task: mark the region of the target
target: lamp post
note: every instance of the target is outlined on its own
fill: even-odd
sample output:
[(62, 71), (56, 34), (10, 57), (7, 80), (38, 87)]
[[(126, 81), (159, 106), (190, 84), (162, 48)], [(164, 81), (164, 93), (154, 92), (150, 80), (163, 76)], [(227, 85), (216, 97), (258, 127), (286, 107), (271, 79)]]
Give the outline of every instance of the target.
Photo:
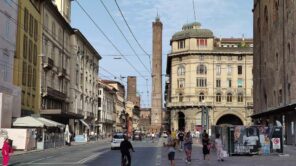
[(208, 130), (209, 125), (209, 121), (208, 108), (205, 104), (205, 102), (206, 101), (202, 100), (203, 105), (202, 105), (201, 109), (202, 107), (202, 127), (203, 131), (204, 129)]

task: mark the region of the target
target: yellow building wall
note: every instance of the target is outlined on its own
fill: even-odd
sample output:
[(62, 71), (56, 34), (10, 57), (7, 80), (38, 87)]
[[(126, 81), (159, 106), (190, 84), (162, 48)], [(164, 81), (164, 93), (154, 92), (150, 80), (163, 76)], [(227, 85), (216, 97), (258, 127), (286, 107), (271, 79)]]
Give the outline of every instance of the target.
[[(18, 17), (17, 38), (16, 55), (14, 60), (13, 79), (14, 84), (21, 87), (22, 91), (22, 105), (21, 107), (22, 111), (22, 115), (35, 113), (39, 113), (40, 107), (40, 76), (41, 48), (42, 43), (41, 30), (41, 20), (40, 13), (34, 5), (28, 0), (19, 1), (18, 12)], [(23, 56), (24, 50), (24, 35), (26, 35), (28, 39), (27, 52), (27, 56), (26, 60)], [(31, 37), (29, 33), (30, 21), (30, 14), (34, 18), (33, 25), (33, 34)], [(24, 17), (26, 8), (28, 12), (28, 28), (26, 32), (25, 30)], [(33, 60), (29, 61), (29, 40), (33, 41), (32, 42), (32, 49), (31, 54)], [(36, 41), (34, 38), (34, 27), (35, 21), (38, 26), (37, 36)], [(34, 55), (34, 45), (36, 45), (37, 52), (37, 56), (36, 63), (33, 63)], [(23, 66), (24, 62), (32, 67), (31, 72), (28, 72), (28, 66), (25, 72)], [(36, 82), (35, 86), (33, 86), (33, 71), (36, 77)], [(23, 85), (23, 76), (26, 76), (26, 83), (27, 84)], [(28, 79), (32, 81), (30, 86), (28, 86)], [(36, 3), (41, 2), (37, 0)], [(36, 4), (37, 7), (40, 4)]]

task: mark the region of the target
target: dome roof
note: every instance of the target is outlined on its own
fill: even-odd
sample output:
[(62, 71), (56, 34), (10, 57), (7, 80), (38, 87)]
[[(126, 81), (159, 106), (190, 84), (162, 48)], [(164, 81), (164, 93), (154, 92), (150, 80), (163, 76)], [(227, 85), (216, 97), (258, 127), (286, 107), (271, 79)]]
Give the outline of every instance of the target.
[[(172, 40), (178, 40), (190, 38), (213, 38), (214, 36), (212, 31), (208, 29), (186, 29), (184, 30), (183, 30), (174, 34), (172, 37)], [(183, 27), (183, 29), (185, 25), (186, 26), (185, 24)]]
[(190, 23), (183, 25), (182, 30), (191, 29), (193, 29), (193, 27), (199, 27), (197, 28), (201, 27), (201, 24), (198, 22), (192, 22), (194, 23)]

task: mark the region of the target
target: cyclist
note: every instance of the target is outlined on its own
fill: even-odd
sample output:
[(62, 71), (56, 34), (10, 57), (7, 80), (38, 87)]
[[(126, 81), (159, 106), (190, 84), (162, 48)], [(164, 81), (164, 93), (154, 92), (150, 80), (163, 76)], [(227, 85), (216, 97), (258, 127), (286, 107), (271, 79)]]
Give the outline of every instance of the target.
[(123, 163), (124, 160), (123, 160), (125, 156), (127, 157), (128, 161), (128, 162), (127, 166), (131, 166), (131, 159), (130, 150), (129, 152), (130, 148), (133, 152), (135, 152), (131, 143), (130, 142), (129, 140), (128, 142), (128, 136), (126, 135), (124, 135), (124, 141), (121, 142), (120, 147), (121, 153), (123, 166), (126, 163)]

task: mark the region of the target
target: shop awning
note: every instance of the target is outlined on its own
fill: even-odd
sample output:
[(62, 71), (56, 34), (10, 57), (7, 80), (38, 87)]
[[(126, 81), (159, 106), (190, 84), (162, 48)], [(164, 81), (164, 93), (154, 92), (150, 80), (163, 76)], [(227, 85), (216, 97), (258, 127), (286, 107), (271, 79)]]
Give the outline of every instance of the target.
[(274, 108), (270, 109), (266, 111), (251, 115), (251, 118), (256, 118), (254, 119), (258, 118), (265, 117), (272, 115), (277, 115), (284, 114), (288, 112), (295, 111), (296, 107), (296, 103), (292, 103), (292, 104), (287, 105)]
[(45, 118), (39, 117), (25, 116), (27, 117), (22, 117), (18, 118), (13, 122), (13, 126), (16, 127), (48, 127), (60, 127), (64, 128), (65, 126), (66, 125), (50, 120)]
[(83, 126), (84, 124), (89, 130), (90, 128), (89, 124), (82, 119), (79, 120), (82, 122)]

